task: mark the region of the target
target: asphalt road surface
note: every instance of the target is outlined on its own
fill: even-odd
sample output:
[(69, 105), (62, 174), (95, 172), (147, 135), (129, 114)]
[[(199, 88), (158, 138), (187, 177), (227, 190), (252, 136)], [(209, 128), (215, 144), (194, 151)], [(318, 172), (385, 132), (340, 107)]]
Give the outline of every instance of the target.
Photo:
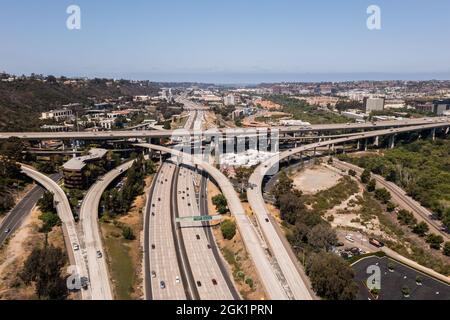
[[(21, 225), (26, 217), (30, 214), (32, 210), (44, 193), (44, 190), (41, 186), (37, 185), (31, 189), (16, 205), (7, 215), (0, 226), (0, 247), (4, 242), (4, 241), (18, 229)], [(55, 174), (49, 177), (56, 182), (60, 180), (62, 176), (61, 174)]]
[[(151, 200), (147, 209), (151, 212), (147, 223), (149, 227), (148, 243), (146, 247), (149, 252), (149, 261), (145, 261), (149, 264), (150, 275), (146, 275), (146, 279), (150, 279), (151, 287), (151, 299), (156, 300), (186, 300), (187, 298), (181, 272), (172, 228), (171, 199), (172, 182), (175, 171), (175, 165), (164, 162), (156, 179)], [(147, 298), (149, 298), (147, 291)]]
[[(232, 300), (233, 298), (223, 274), (216, 261), (210, 244), (203, 229), (204, 227), (201, 222), (183, 221), (180, 224), (184, 242), (188, 257), (189, 262), (197, 288), (201, 300)], [(179, 171), (177, 187), (177, 200), (179, 217), (186, 217), (201, 216), (196, 196), (194, 181), (196, 174), (186, 167), (182, 167)]]

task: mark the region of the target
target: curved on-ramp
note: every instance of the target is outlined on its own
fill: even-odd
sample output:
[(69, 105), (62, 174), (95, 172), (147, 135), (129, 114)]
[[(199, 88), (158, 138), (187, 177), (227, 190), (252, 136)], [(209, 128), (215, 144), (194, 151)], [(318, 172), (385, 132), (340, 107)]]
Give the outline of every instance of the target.
[(134, 160), (124, 164), (109, 172), (98, 180), (89, 190), (83, 200), (80, 212), (80, 219), (82, 226), (87, 255), (89, 276), (93, 300), (112, 300), (113, 296), (110, 281), (107, 264), (104, 257), (98, 258), (97, 253), (99, 250), (104, 255), (103, 247), (98, 222), (98, 209), (102, 195), (107, 188), (114, 180), (131, 167), (134, 162)]
[[(23, 173), (40, 184), (49, 192), (53, 193), (56, 209), (68, 236), (71, 246), (66, 250), (71, 250), (76, 264), (77, 271), (80, 277), (87, 277), (88, 273), (87, 267), (81, 251), (81, 249), (75, 251), (72, 244), (80, 244), (76, 230), (75, 223), (69, 202), (65, 193), (57, 183), (50, 178), (31, 167), (22, 164), (21, 169)], [(86, 290), (82, 290), (82, 297), (85, 301), (91, 299), (91, 289), (89, 288)]]

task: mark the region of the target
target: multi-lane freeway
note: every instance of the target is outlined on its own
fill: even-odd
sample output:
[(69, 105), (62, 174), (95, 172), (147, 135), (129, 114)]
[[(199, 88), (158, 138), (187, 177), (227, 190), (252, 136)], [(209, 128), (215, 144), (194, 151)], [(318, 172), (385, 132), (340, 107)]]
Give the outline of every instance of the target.
[[(229, 287), (226, 278), (229, 274), (224, 274), (218, 264), (212, 251), (212, 245), (206, 237), (203, 224), (199, 222), (185, 221), (180, 223), (181, 231), (183, 235), (184, 245), (186, 249), (190, 266), (199, 295), (201, 300), (232, 300), (233, 296)], [(200, 216), (199, 204), (196, 195), (196, 190), (199, 186), (199, 180), (197, 180), (197, 187), (194, 183), (197, 174), (188, 167), (182, 166), (177, 180), (177, 193), (178, 215), (180, 218), (187, 217)]]
[(187, 288), (187, 282), (186, 277), (182, 275), (183, 265), (180, 249), (174, 234), (172, 208), (171, 198), (172, 186), (176, 169), (174, 164), (164, 162), (158, 174), (155, 178), (152, 193), (146, 209), (147, 211), (145, 225), (146, 230), (145, 235), (145, 263), (146, 276), (145, 274), (146, 299), (150, 300), (185, 300), (192, 295)]

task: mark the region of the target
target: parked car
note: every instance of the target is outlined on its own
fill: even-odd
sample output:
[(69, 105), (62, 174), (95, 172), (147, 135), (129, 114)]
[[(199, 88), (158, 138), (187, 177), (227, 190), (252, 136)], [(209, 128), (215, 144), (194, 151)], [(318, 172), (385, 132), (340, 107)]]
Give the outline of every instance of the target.
[(97, 258), (99, 259), (103, 257), (101, 256), (103, 256), (101, 251), (97, 251)]
[(78, 244), (74, 243), (73, 245), (73, 249), (74, 251), (78, 251), (80, 248)]
[(161, 289), (165, 289), (166, 287), (165, 282), (163, 281), (160, 282), (160, 287)]

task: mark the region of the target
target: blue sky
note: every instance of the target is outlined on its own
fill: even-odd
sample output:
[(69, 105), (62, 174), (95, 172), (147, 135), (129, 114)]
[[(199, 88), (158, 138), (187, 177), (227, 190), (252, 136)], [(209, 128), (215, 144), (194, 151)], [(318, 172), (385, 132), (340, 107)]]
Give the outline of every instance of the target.
[[(270, 81), (274, 78), (292, 80), (306, 74), (312, 78), (331, 77), (346, 74), (357, 74), (373, 78), (375, 73), (397, 77), (445, 77), (450, 74), (450, 25), (449, 21), (450, 1), (446, 0), (308, 0), (84, 0), (0, 0), (0, 70), (19, 74), (38, 73), (74, 76), (105, 76), (135, 78), (148, 78), (152, 80), (206, 80), (211, 73), (218, 82), (231, 82), (250, 81), (249, 74), (258, 75), (257, 79)], [(66, 7), (74, 3), (81, 7), (82, 30), (70, 32), (66, 27)], [(372, 4), (380, 5), (382, 16), (382, 30), (370, 32), (366, 26), (366, 8)]]

